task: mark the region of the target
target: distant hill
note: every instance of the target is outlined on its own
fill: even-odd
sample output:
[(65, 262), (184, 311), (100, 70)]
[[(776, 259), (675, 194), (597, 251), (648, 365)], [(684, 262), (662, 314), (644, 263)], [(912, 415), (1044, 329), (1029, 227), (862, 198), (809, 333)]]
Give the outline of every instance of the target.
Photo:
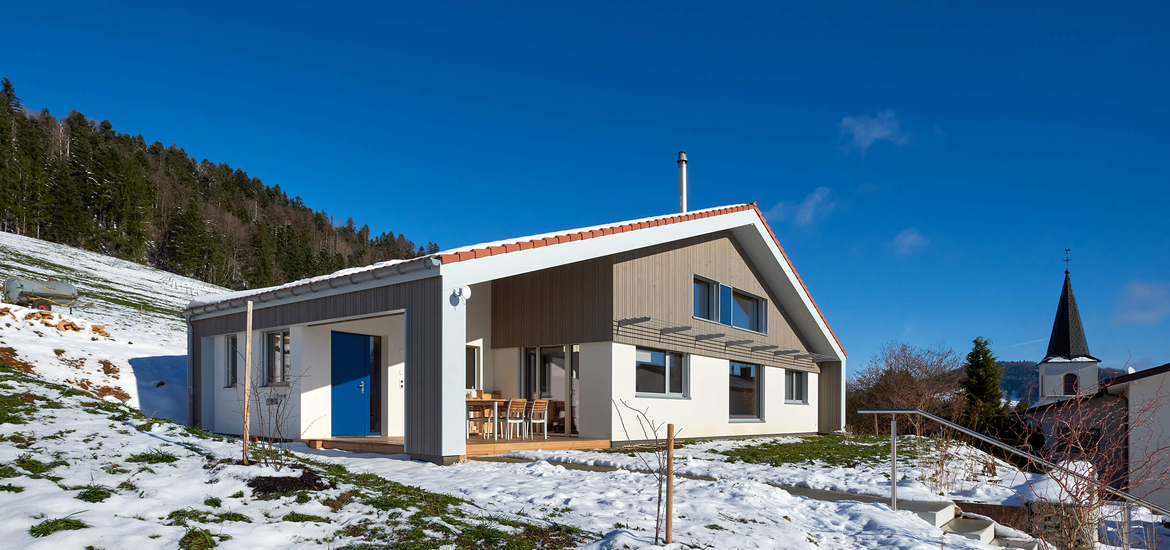
[[(26, 109), (6, 77), (0, 90), (0, 231), (68, 245), (147, 265), (223, 287), (239, 289), (273, 285), (390, 259), (410, 258), (439, 250), (433, 242), (421, 247), (403, 235), (386, 232), (376, 236), (350, 218), (337, 224), (325, 211), (314, 211), (298, 197), (290, 197), (277, 185), (269, 186), (238, 168), (188, 156), (177, 144), (147, 143), (141, 135), (116, 133), (110, 121), (97, 122), (74, 110), (60, 120), (45, 110), (37, 112)], [(225, 132), (247, 131), (241, 128), (224, 128)]]

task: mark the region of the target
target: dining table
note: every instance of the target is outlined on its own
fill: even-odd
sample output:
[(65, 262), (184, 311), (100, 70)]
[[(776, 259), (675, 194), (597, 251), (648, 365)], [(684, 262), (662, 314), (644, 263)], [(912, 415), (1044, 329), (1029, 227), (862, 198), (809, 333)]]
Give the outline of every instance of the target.
[(490, 406), (492, 411), (493, 440), (498, 440), (499, 432), (499, 407), (501, 403), (506, 403), (508, 399), (488, 398), (467, 398), (466, 403), (470, 406), (478, 406), (485, 410)]

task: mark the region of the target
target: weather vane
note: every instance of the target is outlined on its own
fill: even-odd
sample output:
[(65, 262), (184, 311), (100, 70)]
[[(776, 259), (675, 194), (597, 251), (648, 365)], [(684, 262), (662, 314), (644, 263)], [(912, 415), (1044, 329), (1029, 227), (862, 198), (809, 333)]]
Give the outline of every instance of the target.
[(1069, 253), (1071, 250), (1070, 248), (1066, 248), (1065, 251), (1066, 255), (1066, 259), (1064, 260), (1066, 263), (1066, 272), (1065, 270), (1066, 275), (1069, 274), (1068, 263), (1069, 262), (1071, 261), (1069, 257)]

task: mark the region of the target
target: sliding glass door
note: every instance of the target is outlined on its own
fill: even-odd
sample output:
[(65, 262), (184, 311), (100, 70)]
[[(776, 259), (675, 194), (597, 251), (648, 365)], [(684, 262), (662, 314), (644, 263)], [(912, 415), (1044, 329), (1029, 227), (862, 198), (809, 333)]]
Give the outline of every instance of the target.
[(577, 433), (579, 402), (579, 346), (570, 346), (551, 346), (525, 349), (521, 373), (521, 388), (524, 397), (530, 400), (541, 399), (549, 401), (549, 434), (573, 435)]

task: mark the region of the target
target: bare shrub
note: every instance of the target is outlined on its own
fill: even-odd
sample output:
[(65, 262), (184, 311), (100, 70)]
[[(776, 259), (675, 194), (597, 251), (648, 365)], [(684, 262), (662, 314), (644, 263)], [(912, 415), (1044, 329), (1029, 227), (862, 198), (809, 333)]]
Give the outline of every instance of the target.
[[(941, 347), (921, 348), (895, 340), (883, 345), (867, 366), (858, 371), (847, 383), (848, 425), (855, 429), (868, 431), (871, 426), (874, 434), (881, 430), (875, 414), (872, 420), (862, 418), (855, 412), (861, 408), (896, 408), (917, 409), (951, 419), (957, 403), (958, 411), (962, 409), (958, 370), (961, 360), (953, 350)], [(925, 419), (916, 415), (907, 417), (913, 433), (919, 436), (926, 435), (935, 428)]]
[[(653, 476), (657, 484), (657, 499), (654, 544), (658, 545), (664, 522), (663, 514), (664, 508), (663, 495), (667, 478), (668, 470), (673, 474), (674, 464), (668, 460), (666, 443), (662, 438), (662, 433), (667, 423), (654, 421), (649, 415), (649, 407), (643, 410), (636, 409), (621, 399), (621, 406), (632, 411), (641, 431), (643, 439), (652, 441), (652, 450), (648, 452), (636, 452), (636, 456), (643, 462), (647, 472)], [(615, 403), (619, 419), (627, 440), (632, 439), (625, 423), (621, 408)]]

